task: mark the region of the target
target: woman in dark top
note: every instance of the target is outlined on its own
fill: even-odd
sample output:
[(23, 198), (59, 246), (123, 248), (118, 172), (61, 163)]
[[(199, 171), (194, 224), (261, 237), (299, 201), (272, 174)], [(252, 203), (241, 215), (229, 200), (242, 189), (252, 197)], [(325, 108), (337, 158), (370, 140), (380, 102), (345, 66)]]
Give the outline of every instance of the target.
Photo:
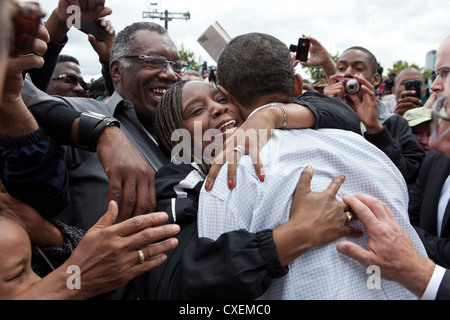
[[(172, 159), (172, 163), (161, 168), (156, 175), (157, 211), (167, 211), (170, 217), (168, 221), (180, 224), (179, 247), (168, 253), (168, 260), (150, 273), (149, 284), (149, 299), (256, 299), (265, 292), (274, 278), (283, 277), (288, 271), (288, 267), (280, 261), (287, 261), (281, 257), (273, 235), (274, 230), (264, 230), (257, 233), (250, 233), (244, 230), (228, 232), (215, 241), (205, 238), (198, 238), (197, 227), (197, 211), (200, 192), (210, 166), (204, 158), (199, 159), (191, 142), (194, 136), (192, 124), (199, 121), (203, 123), (203, 131), (215, 129), (218, 136), (225, 139), (232, 135), (242, 122), (236, 107), (229, 102), (224, 94), (215, 88), (202, 82), (188, 82), (184, 81), (174, 85), (166, 92), (155, 113), (155, 130), (159, 136), (158, 144), (165, 155)], [(334, 128), (340, 124), (356, 132), (359, 130), (357, 122), (352, 122), (352, 111), (343, 103), (316, 93), (308, 93), (294, 100), (295, 104), (283, 105), (284, 110), (275, 105), (258, 112), (257, 123), (261, 129), (273, 130), (278, 126), (288, 128), (310, 127), (315, 128), (323, 127)], [(172, 139), (172, 133), (178, 129), (185, 129), (182, 145)], [(182, 148), (183, 154), (172, 154), (172, 150), (180, 150)], [(204, 151), (209, 142), (205, 142), (200, 150)], [(288, 121), (284, 122), (284, 112), (286, 112)], [(190, 150), (191, 154), (187, 158), (185, 152)], [(182, 164), (179, 158), (188, 159)], [(257, 173), (261, 181), (265, 180)]]

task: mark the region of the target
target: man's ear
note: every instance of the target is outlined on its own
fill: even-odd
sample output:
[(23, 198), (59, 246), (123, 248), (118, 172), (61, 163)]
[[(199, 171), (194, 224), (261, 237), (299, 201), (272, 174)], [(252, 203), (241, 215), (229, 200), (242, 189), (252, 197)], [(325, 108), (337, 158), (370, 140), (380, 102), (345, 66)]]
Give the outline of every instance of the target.
[(391, 88), (391, 93), (394, 95), (396, 95), (396, 88), (394, 87)]
[(381, 83), (381, 77), (379, 73), (377, 73), (373, 75), (373, 79), (372, 84), (375, 88), (376, 87)]
[(229, 91), (222, 86), (221, 85), (217, 85), (217, 88), (226, 96), (229, 101), (235, 104), (236, 101)]
[(293, 97), (296, 97), (301, 95), (302, 93), (303, 95), (303, 80), (300, 74), (295, 74), (294, 81)]
[(121, 64), (118, 60), (113, 60), (110, 65), (110, 71), (111, 77), (114, 83), (119, 83), (122, 79), (122, 75), (121, 77), (122, 72), (122, 68), (123, 68)]

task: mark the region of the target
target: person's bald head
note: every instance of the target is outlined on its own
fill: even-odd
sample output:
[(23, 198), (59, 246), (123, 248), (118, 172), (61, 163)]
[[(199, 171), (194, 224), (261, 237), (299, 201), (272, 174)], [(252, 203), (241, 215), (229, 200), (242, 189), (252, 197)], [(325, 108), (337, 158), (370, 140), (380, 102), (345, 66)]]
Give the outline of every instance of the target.
[(397, 75), (395, 79), (394, 86), (392, 89), (393, 92), (396, 96), (397, 102), (400, 98), (402, 93), (406, 90), (405, 86), (405, 82), (407, 81), (414, 80), (419, 80), (421, 84), (421, 96), (423, 97), (426, 93), (425, 85), (426, 79), (424, 75), (417, 69), (413, 67), (410, 67), (403, 70)]

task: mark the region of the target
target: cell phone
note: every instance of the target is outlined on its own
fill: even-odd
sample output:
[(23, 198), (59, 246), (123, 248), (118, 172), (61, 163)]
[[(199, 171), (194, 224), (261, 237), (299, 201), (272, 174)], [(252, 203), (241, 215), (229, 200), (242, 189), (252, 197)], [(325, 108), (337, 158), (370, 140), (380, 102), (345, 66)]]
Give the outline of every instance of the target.
[(301, 60), (299, 61), (306, 62), (308, 59), (309, 52), (310, 46), (310, 40), (309, 40), (305, 38), (299, 38), (297, 49), (296, 60)]
[(86, 34), (91, 34), (99, 41), (104, 42), (108, 34), (108, 33), (105, 28), (101, 24), (100, 20), (94, 20), (89, 22), (83, 23), (81, 25), (80, 31), (81, 31)]
[(297, 47), (298, 49), (297, 45), (291, 44), (289, 49), (290, 49), (291, 52), (297, 52)]
[(409, 90), (413, 90), (416, 92), (414, 96), (415, 97), (421, 100), (422, 100), (421, 89), (421, 82), (418, 80), (407, 80), (409, 81), (405, 81), (405, 89), (409, 91)]

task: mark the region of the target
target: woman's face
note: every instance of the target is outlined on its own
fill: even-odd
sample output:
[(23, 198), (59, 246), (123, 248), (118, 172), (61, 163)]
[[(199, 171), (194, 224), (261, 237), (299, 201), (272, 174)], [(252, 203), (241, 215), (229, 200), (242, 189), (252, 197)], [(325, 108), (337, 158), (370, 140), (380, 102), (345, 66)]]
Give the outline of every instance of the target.
[(7, 300), (12, 299), (24, 292), (37, 282), (40, 281), (40, 277), (31, 269), (31, 244), (27, 233), (21, 226), (14, 221), (8, 218), (0, 218), (0, 300)]
[(190, 81), (185, 84), (182, 91), (181, 108), (183, 126), (197, 142), (198, 135), (201, 134), (202, 140), (202, 151), (211, 143), (210, 133), (214, 137), (213, 141), (223, 143), (228, 136), (234, 133), (239, 126), (243, 121), (239, 111), (237, 107), (229, 101), (221, 91), (209, 84), (202, 81)]

